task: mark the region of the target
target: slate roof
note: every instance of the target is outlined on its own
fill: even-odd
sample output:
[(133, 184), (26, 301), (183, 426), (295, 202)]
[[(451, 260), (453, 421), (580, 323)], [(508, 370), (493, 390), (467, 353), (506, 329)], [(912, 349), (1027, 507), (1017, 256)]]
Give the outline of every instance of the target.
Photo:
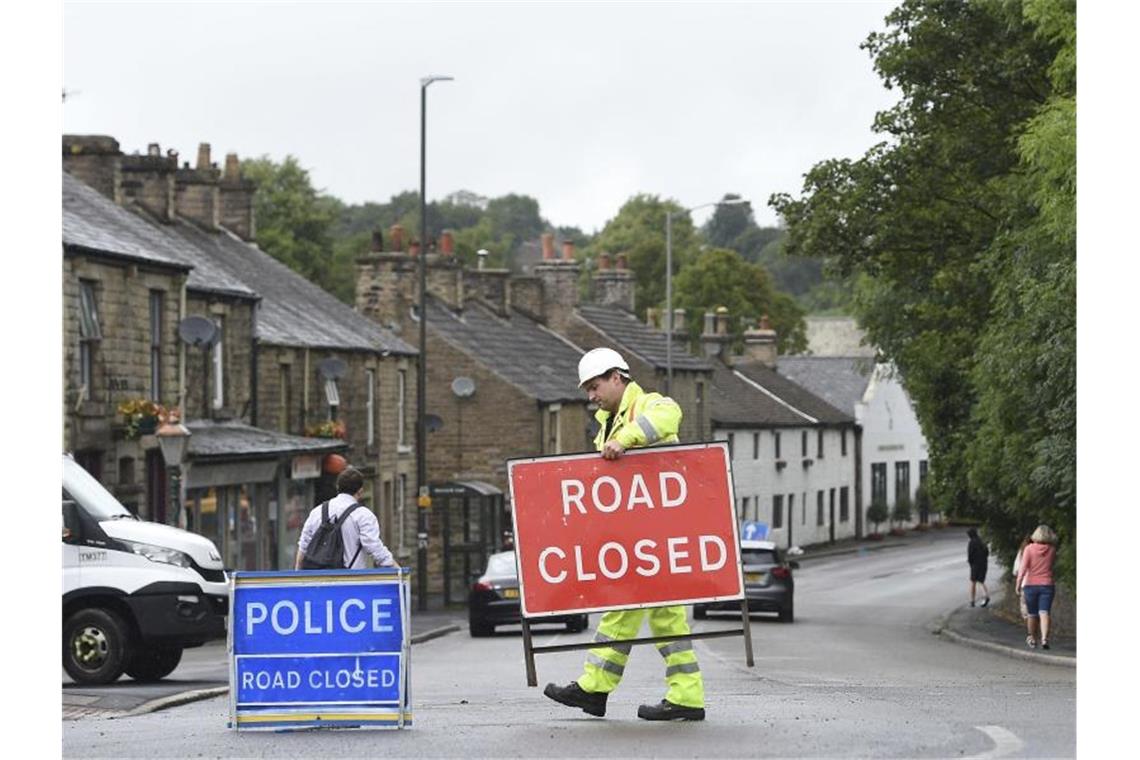
[(208, 260), (204, 261), (193, 249), (171, 233), (175, 226), (157, 223), (118, 205), (81, 181), (63, 171), (62, 191), (63, 215), (63, 242), (65, 246), (73, 246), (141, 262), (176, 267), (183, 270), (190, 270), (186, 285), (191, 288), (254, 300), (258, 295), (241, 280), (230, 275)]
[(718, 362), (714, 366), (713, 379), (710, 390), (711, 418), (715, 424), (730, 427), (781, 427), (817, 424), (854, 424), (853, 416), (838, 409), (761, 363), (740, 364), (730, 368)]
[[(620, 307), (591, 304), (582, 304), (577, 307), (577, 313), (592, 326), (618, 343), (628, 352), (638, 357), (656, 369), (665, 370), (667, 366), (666, 333), (651, 327)], [(682, 341), (674, 341), (672, 355), (673, 370), (708, 370), (713, 367), (709, 362), (690, 353)]]
[(188, 455), (197, 459), (219, 457), (228, 459), (271, 456), (293, 453), (325, 453), (345, 450), (348, 444), (343, 440), (295, 436), (275, 431), (257, 428), (235, 421), (190, 420), (185, 423), (191, 432), (188, 447)]
[(508, 318), (501, 317), (485, 306), (470, 301), (462, 312), (454, 312), (436, 298), (428, 296), (428, 329), (452, 346), (472, 357), (488, 370), (541, 402), (584, 401), (584, 396), (577, 386), (577, 366), (583, 351), (516, 310)]
[(204, 231), (190, 223), (183, 222), (170, 226), (170, 232), (195, 252), (195, 261), (215, 267), (255, 289), (262, 298), (256, 321), (256, 336), (266, 344), (344, 350), (388, 351), (395, 354), (416, 355), (416, 349), (373, 320), (358, 313), (354, 309), (261, 250), (226, 231), (214, 233)]
[(862, 400), (874, 368), (874, 357), (857, 356), (839, 357), (798, 356), (781, 356), (778, 360), (777, 371), (785, 377), (808, 390), (837, 408), (853, 413), (856, 404)]

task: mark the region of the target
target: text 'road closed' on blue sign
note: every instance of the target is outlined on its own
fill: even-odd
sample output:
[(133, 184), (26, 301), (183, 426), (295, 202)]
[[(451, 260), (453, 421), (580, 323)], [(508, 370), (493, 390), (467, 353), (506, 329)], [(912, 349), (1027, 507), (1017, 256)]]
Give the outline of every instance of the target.
[(407, 569), (381, 569), (356, 571), (237, 572), (231, 580), (231, 615), (229, 628), (231, 724), (235, 729), (280, 729), (329, 726), (400, 727), (410, 725)]

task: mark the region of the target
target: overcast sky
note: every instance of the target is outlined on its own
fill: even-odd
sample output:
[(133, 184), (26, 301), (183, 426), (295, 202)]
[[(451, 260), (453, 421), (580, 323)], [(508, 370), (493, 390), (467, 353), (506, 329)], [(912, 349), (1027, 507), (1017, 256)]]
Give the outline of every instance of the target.
[(803, 173), (822, 158), (860, 155), (877, 140), (870, 130), (873, 114), (896, 100), (881, 84), (860, 44), (895, 4), (877, 2), (625, 3), (149, 3), (65, 2), (63, 86), (72, 93), (62, 110), (65, 133), (112, 135), (125, 153), (143, 152), (152, 141), (194, 162), (199, 142), (208, 142), (219, 165), (227, 152), (281, 159), (292, 153), (309, 172), (317, 187), (350, 203), (385, 202), (396, 192), (419, 189), (420, 77), (436, 73), (456, 77), (428, 88), (427, 197), (435, 200), (462, 188), (493, 197), (513, 192), (533, 196), (551, 223), (599, 230), (631, 195), (648, 192), (694, 207), (735, 191), (751, 200), (761, 225), (777, 221), (766, 203), (772, 191), (800, 192)]

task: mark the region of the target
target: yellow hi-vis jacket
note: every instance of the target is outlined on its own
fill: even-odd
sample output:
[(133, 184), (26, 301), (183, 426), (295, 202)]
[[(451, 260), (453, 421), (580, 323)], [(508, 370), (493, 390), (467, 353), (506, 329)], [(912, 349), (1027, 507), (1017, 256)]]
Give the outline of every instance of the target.
[(627, 384), (616, 415), (601, 409), (595, 413), (595, 418), (601, 426), (594, 442), (596, 450), (601, 451), (608, 440), (615, 440), (627, 449), (666, 443), (678, 443), (677, 435), (682, 416), (682, 410), (674, 400), (655, 392), (647, 393), (634, 381)]

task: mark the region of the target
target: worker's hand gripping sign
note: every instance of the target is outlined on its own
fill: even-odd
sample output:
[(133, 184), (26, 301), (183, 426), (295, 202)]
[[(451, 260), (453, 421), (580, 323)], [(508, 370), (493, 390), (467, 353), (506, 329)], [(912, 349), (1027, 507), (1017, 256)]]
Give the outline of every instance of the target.
[(550, 614), (678, 604), (740, 598), (743, 594), (730, 466), (726, 443), (713, 443), (630, 450), (617, 460), (606, 460), (596, 453), (514, 460), (508, 463), (523, 614), (531, 618)]

